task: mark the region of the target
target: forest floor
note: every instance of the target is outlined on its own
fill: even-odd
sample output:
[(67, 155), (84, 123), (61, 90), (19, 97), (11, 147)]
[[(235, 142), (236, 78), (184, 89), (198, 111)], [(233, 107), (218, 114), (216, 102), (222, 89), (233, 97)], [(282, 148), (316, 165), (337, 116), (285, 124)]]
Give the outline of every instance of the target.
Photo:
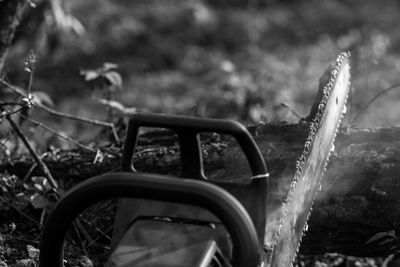
[[(350, 51), (352, 55), (352, 91), (346, 123), (359, 127), (400, 126), (399, 106), (400, 90), (395, 90), (399, 82), (400, 62), (400, 3), (394, 0), (374, 1), (343, 0), (329, 1), (301, 1), (283, 4), (284, 1), (270, 1), (265, 5), (250, 4), (235, 6), (228, 5), (221, 0), (217, 6), (198, 0), (104, 1), (100, 4), (93, 0), (82, 1), (72, 0), (67, 4), (70, 12), (84, 27), (84, 32), (78, 34), (62, 32), (55, 35), (44, 26), (41, 31), (26, 30), (26, 37), (15, 43), (7, 64), (7, 78), (15, 84), (26, 88), (28, 76), (24, 70), (24, 60), (32, 48), (39, 57), (31, 90), (45, 93), (54, 103), (54, 109), (89, 118), (104, 120), (108, 119), (107, 107), (100, 103), (113, 88), (86, 82), (80, 71), (93, 70), (96, 74), (106, 61), (118, 64), (117, 72), (122, 76), (122, 86), (111, 93), (116, 108), (114, 120), (122, 128), (129, 112), (156, 112), (236, 119), (247, 124), (261, 122), (282, 121), (295, 122), (307, 116), (315, 97), (319, 78), (340, 51)], [(45, 199), (38, 197), (44, 191), (42, 181), (3, 174), (0, 183), (3, 192), (0, 196), (0, 266), (35, 266), (36, 262)], [(103, 129), (50, 116), (35, 110), (30, 116), (82, 143), (95, 147), (109, 141)], [(383, 259), (364, 259), (332, 254), (322, 256), (300, 257), (299, 266), (383, 266)], [(23, 127), (39, 152), (43, 153), (55, 148), (69, 149), (75, 146), (69, 142), (58, 139), (50, 132), (25, 123)], [(8, 155), (11, 150), (16, 156), (27, 151), (12, 151), (12, 140), (2, 140), (1, 155)], [(370, 100), (378, 94), (382, 95), (364, 110)]]

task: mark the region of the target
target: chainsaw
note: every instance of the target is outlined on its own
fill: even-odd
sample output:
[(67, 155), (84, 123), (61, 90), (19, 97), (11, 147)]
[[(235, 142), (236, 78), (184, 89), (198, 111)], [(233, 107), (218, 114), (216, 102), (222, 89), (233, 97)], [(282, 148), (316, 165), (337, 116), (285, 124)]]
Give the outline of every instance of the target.
[[(130, 120), (123, 151), (122, 172), (102, 175), (86, 180), (74, 188), (59, 201), (47, 219), (41, 236), (40, 253), (40, 267), (65, 266), (64, 247), (68, 247), (66, 236), (72, 227), (76, 230), (76, 219), (82, 219), (81, 213), (88, 207), (105, 199), (118, 198), (117, 214), (113, 225), (110, 251), (101, 266), (116, 266), (120, 267), (137, 266), (244, 266), (266, 266), (277, 267), (292, 266), (299, 248), (303, 233), (308, 229), (307, 222), (331, 153), (334, 149), (334, 142), (341, 119), (346, 110), (346, 103), (350, 86), (350, 73), (349, 54), (342, 52), (328, 71), (320, 87), (320, 100), (313, 110), (309, 134), (302, 153), (296, 163), (296, 170), (286, 199), (282, 205), (277, 223), (267, 223), (267, 209), (270, 177), (262, 154), (248, 130), (242, 125), (233, 121), (153, 114), (136, 114)], [(181, 171), (178, 176), (143, 173), (137, 170), (133, 159), (138, 143), (139, 130), (142, 127), (166, 128), (175, 133), (180, 147)], [(207, 132), (233, 136), (243, 151), (251, 170), (251, 178), (224, 181), (211, 179), (205, 175), (199, 134)]]

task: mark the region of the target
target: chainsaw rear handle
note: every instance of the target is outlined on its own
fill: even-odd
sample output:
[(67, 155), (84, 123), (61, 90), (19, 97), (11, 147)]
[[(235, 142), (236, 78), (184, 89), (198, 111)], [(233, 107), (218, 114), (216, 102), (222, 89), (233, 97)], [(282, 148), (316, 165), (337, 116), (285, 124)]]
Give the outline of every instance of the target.
[(231, 236), (233, 245), (233, 267), (244, 267), (259, 266), (261, 251), (256, 230), (250, 217), (245, 209), (238, 200), (225, 190), (212, 184), (202, 181), (183, 179), (152, 174), (124, 173), (115, 173), (94, 177), (85, 181), (72, 190), (63, 198), (57, 204), (49, 216), (42, 233), (40, 245), (40, 267), (63, 267), (63, 245), (66, 234), (73, 221), (84, 209), (97, 202), (112, 198), (139, 198), (196, 205), (204, 208), (214, 213), (226, 227)]
[(199, 133), (208, 132), (214, 132), (233, 136), (237, 141), (241, 147), (248, 161), (254, 177), (262, 177), (267, 175), (267, 168), (261, 153), (253, 138), (246, 128), (241, 124), (235, 121), (218, 119), (200, 118), (183, 116), (156, 114), (135, 114), (130, 118), (127, 135), (124, 146), (124, 150), (122, 164), (122, 170), (129, 172), (136, 172), (132, 163), (132, 158), (137, 144), (139, 127), (145, 127), (168, 128), (177, 134), (180, 143), (182, 171), (181, 176), (185, 178), (206, 179), (204, 172), (200, 146)]

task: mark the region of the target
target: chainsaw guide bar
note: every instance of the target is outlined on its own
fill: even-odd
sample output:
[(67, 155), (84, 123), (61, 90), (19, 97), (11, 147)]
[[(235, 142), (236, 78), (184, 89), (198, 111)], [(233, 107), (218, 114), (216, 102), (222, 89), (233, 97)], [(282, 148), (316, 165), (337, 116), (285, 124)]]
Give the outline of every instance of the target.
[(310, 130), (302, 153), (296, 163), (296, 170), (290, 186), (288, 195), (281, 208), (279, 219), (273, 235), (273, 240), (265, 240), (268, 247), (272, 249), (269, 260), (266, 266), (275, 267), (281, 267), (292, 266), (297, 253), (299, 249), (303, 234), (307, 231), (308, 227), (307, 222), (312, 209), (317, 192), (321, 190), (321, 184), (322, 178), (326, 170), (330, 155), (334, 150), (334, 142), (341, 119), (346, 110), (346, 104), (350, 87), (350, 76), (349, 53), (340, 53), (336, 60), (328, 75), (328, 78), (322, 86), (322, 94), (315, 117), (310, 123)]

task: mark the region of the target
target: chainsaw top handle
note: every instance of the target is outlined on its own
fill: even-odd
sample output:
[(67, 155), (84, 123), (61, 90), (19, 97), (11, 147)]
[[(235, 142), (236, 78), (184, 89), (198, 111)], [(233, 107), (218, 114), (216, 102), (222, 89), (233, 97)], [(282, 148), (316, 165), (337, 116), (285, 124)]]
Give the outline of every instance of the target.
[(182, 170), (181, 176), (187, 178), (206, 179), (203, 168), (203, 162), (201, 152), (199, 134), (206, 132), (214, 132), (220, 134), (232, 135), (237, 141), (242, 149), (249, 163), (253, 177), (262, 177), (267, 176), (267, 168), (261, 153), (253, 138), (246, 128), (241, 124), (235, 121), (229, 120), (202, 118), (172, 115), (154, 114), (135, 114), (130, 119), (128, 128), (127, 137), (125, 141), (122, 162), (122, 167), (123, 171), (131, 171), (136, 172), (132, 163), (132, 158), (137, 144), (139, 127), (146, 127), (164, 128), (172, 130), (178, 137), (180, 146)]

